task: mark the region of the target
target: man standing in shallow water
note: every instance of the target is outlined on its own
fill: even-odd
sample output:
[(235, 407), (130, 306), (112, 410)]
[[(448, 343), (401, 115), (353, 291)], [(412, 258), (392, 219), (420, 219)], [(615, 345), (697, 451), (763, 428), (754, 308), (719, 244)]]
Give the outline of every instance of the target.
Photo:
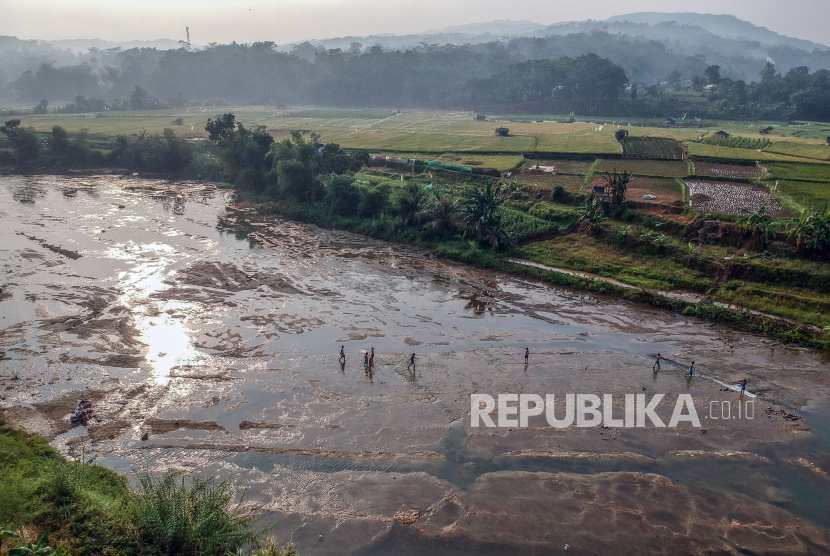
[(656, 360), (653, 366), (653, 371), (656, 372), (660, 371), (661, 361), (661, 355), (659, 352), (656, 357)]
[(341, 345), (340, 355), (339, 359), (340, 363), (345, 362), (345, 357), (344, 346)]

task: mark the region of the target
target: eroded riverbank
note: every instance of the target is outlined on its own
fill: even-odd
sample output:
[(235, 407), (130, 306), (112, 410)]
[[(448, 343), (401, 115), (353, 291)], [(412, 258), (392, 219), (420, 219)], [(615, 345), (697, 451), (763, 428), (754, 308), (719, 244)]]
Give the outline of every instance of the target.
[[(228, 209), (229, 194), (209, 186), (96, 176), (79, 178), (0, 177), (3, 282), (0, 327), (3, 408), (8, 422), (48, 436), (63, 451), (86, 442), (104, 464), (123, 473), (139, 467), (240, 478), (249, 489), (248, 503), (281, 538), (294, 538), (303, 553), (502, 553), (559, 551), (567, 542), (570, 553), (702, 553), (770, 548), (776, 553), (822, 553), (829, 543), (830, 460), (828, 355), (621, 300), (588, 295), (438, 260), (423, 250)], [(552, 428), (540, 417), (526, 429), (472, 429), (469, 417), (470, 393), (526, 393), (665, 394), (669, 402), (657, 412), (667, 418), (679, 393), (690, 393), (701, 410), (712, 401), (738, 403), (734, 385), (745, 377), (755, 398), (755, 419), (708, 420), (702, 429)], [(98, 418), (88, 427), (70, 428), (66, 415), (80, 397), (94, 400)], [(364, 371), (362, 351), (373, 348), (378, 355), (372, 373)], [(652, 373), (652, 354), (660, 352), (666, 360), (660, 373)], [(28, 236), (79, 255), (77, 259), (49, 249)], [(696, 376), (689, 382), (682, 376), (689, 362), (696, 361)], [(412, 351), (419, 356), (415, 372), (405, 365)], [(341, 344), (348, 354), (344, 366), (336, 360)], [(531, 349), (530, 365), (524, 367), (521, 353)]]

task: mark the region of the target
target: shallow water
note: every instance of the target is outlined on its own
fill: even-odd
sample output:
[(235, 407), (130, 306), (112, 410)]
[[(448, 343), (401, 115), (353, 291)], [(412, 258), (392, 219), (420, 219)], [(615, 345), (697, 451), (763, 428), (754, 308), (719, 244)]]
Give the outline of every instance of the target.
[[(348, 538), (349, 545), (371, 553), (373, 540), (396, 512), (419, 506), (395, 480), (420, 481), (419, 491), (466, 492), (489, 474), (502, 471), (589, 474), (616, 472), (655, 473), (702, 492), (735, 493), (786, 510), (822, 528), (830, 528), (830, 478), (818, 472), (830, 470), (828, 355), (647, 307), (556, 288), (438, 260), (424, 250), (227, 209), (229, 193), (196, 183), (173, 183), (107, 176), (71, 177), (0, 177), (0, 254), (6, 299), (0, 301), (0, 369), (5, 377), (4, 405), (43, 406), (66, 391), (104, 391), (95, 398), (101, 422), (62, 433), (60, 404), (53, 411), (53, 444), (66, 451), (88, 432), (100, 462), (123, 473), (139, 467), (240, 478), (251, 488), (252, 505), (281, 521), (277, 531), (308, 543), (289, 528), (325, 530), (327, 536), (348, 520), (374, 524)], [(552, 431), (538, 421), (530, 431), (500, 429), (488, 435), (469, 426), (469, 393), (692, 393), (696, 400), (737, 400), (733, 387), (742, 378), (750, 379), (750, 399), (758, 399), (756, 422), (712, 423), (705, 435), (696, 430), (642, 429)], [(629, 452), (648, 458), (510, 457), (508, 452), (530, 449), (596, 453)], [(766, 406), (799, 413), (811, 433), (761, 414)], [(741, 451), (758, 457), (676, 457), (676, 450)], [(383, 486), (358, 496), (345, 483), (367, 481)], [(389, 548), (410, 534), (394, 526), (386, 531)], [(363, 353), (374, 348), (377, 355), (372, 373), (363, 368)], [(665, 359), (661, 373), (651, 373), (652, 356), (660, 351)], [(694, 382), (682, 379), (690, 360), (697, 362)], [(482, 541), (476, 550), (499, 554), (499, 545)], [(112, 424), (112, 434), (96, 438), (95, 427)], [(339, 553), (338, 548), (314, 544), (315, 553)], [(405, 365), (413, 351), (419, 359), (414, 373)], [(524, 347), (531, 348), (531, 365), (521, 365)], [(66, 394), (66, 414), (80, 394)], [(75, 260), (45, 245), (79, 253)], [(341, 344), (347, 352), (345, 365), (336, 360)]]

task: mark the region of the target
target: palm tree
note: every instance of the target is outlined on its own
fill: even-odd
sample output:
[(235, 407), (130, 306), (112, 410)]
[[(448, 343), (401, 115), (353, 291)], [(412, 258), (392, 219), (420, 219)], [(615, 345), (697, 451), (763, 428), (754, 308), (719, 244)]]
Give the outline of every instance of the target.
[(739, 219), (737, 223), (742, 226), (747, 230), (751, 230), (753, 242), (756, 244), (760, 242), (762, 248), (765, 247), (770, 236), (776, 239), (776, 231), (772, 224), (772, 218), (767, 212), (766, 206), (762, 204), (756, 211), (750, 211), (744, 208), (739, 209), (744, 216)]
[(433, 229), (453, 230), (456, 227), (455, 218), (459, 210), (460, 201), (448, 193), (440, 190), (435, 190), (432, 196), (426, 203), (425, 207), (420, 214), (427, 222), (426, 227)]
[(476, 236), (481, 237), (487, 227), (492, 224), (494, 219), (501, 219), (501, 205), (504, 200), (500, 184), (494, 188), (491, 182), (488, 182), (484, 190), (480, 190), (476, 187), (469, 191), (467, 200), (463, 202), (460, 211), (463, 219), (467, 226)]
[(513, 242), (513, 236), (503, 224), (501, 204), (506, 200), (499, 185), (495, 186), (489, 181), (483, 190), (476, 188), (469, 190), (468, 199), (462, 203), (460, 212), (468, 230), (482, 241), (489, 244), (493, 250), (510, 246)]

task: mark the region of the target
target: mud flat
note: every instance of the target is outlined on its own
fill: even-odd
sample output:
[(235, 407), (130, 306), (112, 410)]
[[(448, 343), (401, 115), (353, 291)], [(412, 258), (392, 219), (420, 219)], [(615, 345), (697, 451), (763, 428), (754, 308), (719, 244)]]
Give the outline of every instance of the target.
[[(45, 435), (59, 449), (93, 451), (100, 462), (125, 474), (137, 468), (235, 478), (248, 489), (248, 507), (264, 514), (263, 524), (307, 554), (556, 554), (568, 544), (568, 554), (827, 554), (830, 498), (830, 356), (656, 309), (550, 287), (435, 259), (427, 251), (228, 209), (229, 195), (210, 186), (96, 176), (72, 177), (0, 177), (0, 265), (3, 271), (0, 329), (0, 399), (7, 423)], [(552, 427), (542, 415), (530, 418), (527, 427), (471, 427), (470, 394), (611, 394), (614, 418), (623, 416), (625, 394), (665, 395), (654, 412), (666, 423), (680, 395), (690, 394), (701, 420), (701, 427)], [(67, 415), (80, 398), (90, 399), (97, 411), (87, 427), (70, 427)], [(27, 235), (81, 256), (73, 259), (42, 247)], [(363, 366), (363, 353), (374, 348), (377, 357), (371, 372)], [(749, 393), (741, 400), (736, 384), (746, 377)], [(653, 354), (663, 355), (662, 370), (652, 372)], [(695, 377), (684, 377), (689, 362), (695, 361)], [(336, 358), (342, 344), (348, 357), (343, 365)], [(527, 367), (522, 360), (525, 346), (532, 352)], [(417, 357), (415, 370), (406, 365), (413, 351)]]

